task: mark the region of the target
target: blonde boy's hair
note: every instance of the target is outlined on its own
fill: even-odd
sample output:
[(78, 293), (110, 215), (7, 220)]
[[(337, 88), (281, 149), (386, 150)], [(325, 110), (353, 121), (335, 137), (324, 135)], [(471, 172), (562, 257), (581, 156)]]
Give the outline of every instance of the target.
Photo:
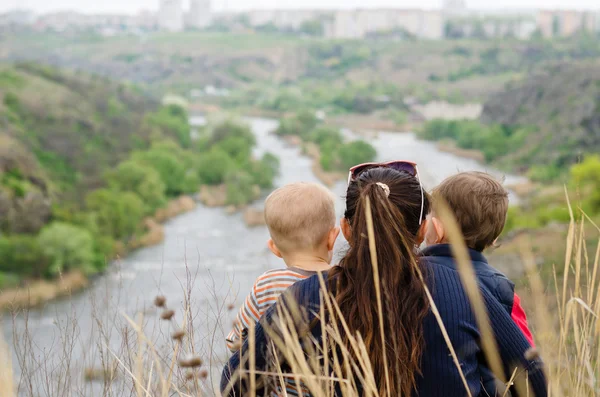
[(265, 204), (265, 219), (272, 238), (279, 249), (284, 253), (317, 248), (324, 240), (331, 229), (335, 227), (336, 218), (334, 197), (330, 191), (321, 185), (314, 183), (305, 183), (301, 182), (287, 185), (276, 190), (267, 197)]

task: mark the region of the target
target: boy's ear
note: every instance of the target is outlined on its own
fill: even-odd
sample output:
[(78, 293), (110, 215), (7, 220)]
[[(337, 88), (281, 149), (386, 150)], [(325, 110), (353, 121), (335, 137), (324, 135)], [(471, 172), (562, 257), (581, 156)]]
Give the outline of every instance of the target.
[(349, 242), (351, 238), (351, 229), (350, 225), (348, 221), (345, 217), (342, 217), (340, 221), (340, 225), (341, 231), (345, 239)]
[(335, 243), (340, 232), (340, 228), (339, 227), (335, 227), (330, 230), (330, 231), (327, 238), (327, 250), (331, 252), (334, 248)]
[(267, 243), (269, 250), (276, 256), (280, 258), (282, 258), (282, 256), (281, 252), (278, 248), (273, 240), (274, 239), (269, 239)]
[(442, 223), (437, 217), (433, 216), (432, 216), (430, 221), (435, 231), (437, 236), (437, 240), (436, 243), (440, 243), (444, 242), (446, 238), (445, 233), (445, 229)]

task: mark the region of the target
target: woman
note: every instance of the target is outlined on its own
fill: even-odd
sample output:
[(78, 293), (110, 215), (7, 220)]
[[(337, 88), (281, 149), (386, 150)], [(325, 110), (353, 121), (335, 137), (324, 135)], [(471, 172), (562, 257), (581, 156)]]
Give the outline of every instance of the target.
[[(359, 393), (364, 387), (376, 388), (375, 394), (382, 396), (414, 395), (425, 396), (478, 396), (481, 390), (479, 370), (482, 358), (478, 327), (456, 270), (432, 265), (415, 258), (415, 248), (422, 242), (430, 206), (429, 199), (424, 193), (417, 177), (416, 165), (402, 161), (354, 167), (350, 172), (345, 214), (340, 226), (351, 248), (337, 266), (323, 276), (328, 292), (340, 309), (333, 314), (321, 307), (322, 297), (319, 277), (315, 276), (293, 285), (256, 326), (254, 344), (245, 343), (241, 351), (246, 371), (251, 360), (256, 371), (267, 371), (277, 362), (282, 372), (291, 371), (286, 365), (283, 352), (274, 347), (275, 357), (269, 356), (269, 346), (284, 346), (273, 342), (282, 332), (282, 323), (276, 314), (296, 303), (307, 311), (308, 328), (297, 324), (299, 335), (308, 331), (310, 338), (301, 345), (309, 357), (318, 355), (323, 329), (321, 321), (347, 330), (335, 351), (338, 356), (349, 351), (355, 363), (361, 361), (354, 353), (352, 337), (359, 334), (369, 358), (372, 380), (356, 365), (352, 375)], [(546, 381), (539, 362), (526, 360), (524, 356), (530, 345), (502, 307), (484, 287), (482, 291), (508, 379), (517, 365), (527, 370), (518, 372), (518, 377), (527, 374), (531, 394), (540, 397), (547, 394)], [(263, 385), (261, 377), (248, 382), (247, 373), (242, 381), (235, 381), (240, 364), (240, 354), (236, 353), (225, 367), (221, 383), (221, 392), (233, 395), (246, 395), (251, 385)], [(459, 360), (470, 393), (453, 360), (436, 319), (431, 312), (422, 279), (426, 280)], [(368, 225), (370, 209), (377, 262), (372, 261)], [(287, 380), (289, 394), (310, 394), (305, 385), (299, 393), (295, 393), (293, 382)], [(335, 394), (340, 394), (343, 385), (337, 382)], [(373, 272), (378, 271), (379, 290)], [(336, 320), (336, 313), (340, 313), (343, 320)], [(248, 355), (250, 344), (255, 351)], [(343, 378), (350, 379), (350, 375), (346, 373)], [(324, 319), (318, 314), (326, 312)]]

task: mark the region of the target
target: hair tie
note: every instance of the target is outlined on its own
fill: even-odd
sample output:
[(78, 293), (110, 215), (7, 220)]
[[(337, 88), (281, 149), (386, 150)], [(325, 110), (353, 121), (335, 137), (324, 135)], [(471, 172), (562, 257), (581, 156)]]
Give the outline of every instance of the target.
[(377, 185), (384, 190), (386, 197), (389, 197), (390, 193), (390, 189), (388, 185), (384, 183), (380, 182), (377, 182), (376, 185)]

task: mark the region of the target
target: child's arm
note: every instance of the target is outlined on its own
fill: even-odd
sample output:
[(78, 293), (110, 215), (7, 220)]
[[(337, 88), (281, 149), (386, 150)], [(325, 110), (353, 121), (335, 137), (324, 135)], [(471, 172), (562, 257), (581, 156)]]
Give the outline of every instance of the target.
[(521, 301), (519, 296), (515, 292), (514, 296), (514, 300), (512, 309), (511, 316), (513, 320), (523, 333), (525, 337), (533, 348), (535, 346), (532, 334), (528, 327), (527, 317), (524, 310), (521, 305)]
[(256, 292), (259, 279), (258, 278), (254, 284), (251, 293), (246, 298), (236, 317), (232, 331), (228, 335), (226, 339), (227, 346), (231, 352), (236, 352), (240, 347), (242, 342), (242, 334), (244, 330), (249, 328), (250, 324), (258, 322), (262, 314), (261, 306), (258, 303)]

